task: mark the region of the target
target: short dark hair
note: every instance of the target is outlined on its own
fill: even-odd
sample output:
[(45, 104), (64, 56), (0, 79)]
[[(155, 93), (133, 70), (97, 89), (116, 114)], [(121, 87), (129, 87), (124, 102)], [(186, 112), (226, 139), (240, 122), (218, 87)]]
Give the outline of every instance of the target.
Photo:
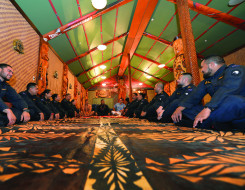
[(132, 93), (136, 96), (137, 96), (137, 93)]
[[(125, 99), (128, 103), (130, 101), (128, 97)], [(134, 94), (135, 94), (135, 93), (134, 92)]]
[(205, 56), (204, 60), (206, 64), (211, 64), (209, 63), (213, 62), (217, 64), (221, 65), (225, 64), (225, 60), (221, 57), (216, 55), (211, 55), (206, 57)]
[(11, 67), (11, 68), (13, 67), (5, 63), (0, 63), (0, 68), (3, 69), (7, 67)]
[(51, 92), (51, 90), (50, 89), (46, 89), (42, 92), (41, 97), (44, 97), (46, 93), (47, 94)]
[(28, 83), (26, 88), (28, 92), (29, 89), (34, 87), (38, 85), (35, 83)]
[(144, 99), (146, 95), (145, 93), (139, 93), (143, 98)]
[(52, 97), (53, 101), (54, 100), (58, 97), (58, 94), (53, 94)]

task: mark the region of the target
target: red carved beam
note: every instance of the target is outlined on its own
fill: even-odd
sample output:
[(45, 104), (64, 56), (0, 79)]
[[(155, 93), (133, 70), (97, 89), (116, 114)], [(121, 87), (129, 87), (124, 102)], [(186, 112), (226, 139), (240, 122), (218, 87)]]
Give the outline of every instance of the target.
[(128, 62), (128, 54), (130, 55), (130, 59), (131, 59), (138, 45), (151, 17), (153, 13), (158, 2), (158, 0), (138, 0), (137, 4), (133, 18), (131, 25), (126, 43), (123, 54), (119, 70), (118, 75), (121, 76), (123, 75), (129, 63)]
[(164, 83), (166, 83), (168, 82), (164, 80), (154, 76), (150, 74), (136, 68), (132, 66), (130, 67), (140, 72), (150, 76), (156, 79), (157, 80), (158, 80)]
[(109, 12), (110, 11), (128, 3), (132, 1), (133, 0), (121, 0), (114, 3), (113, 3), (107, 6), (108, 8), (105, 9), (101, 11), (94, 11), (84, 16), (58, 28), (47, 33), (43, 35), (43, 39), (46, 41), (48, 41), (57, 37), (60, 35), (73, 29), (76, 28), (81, 25), (102, 15)]
[[(143, 59), (150, 62), (154, 63), (158, 65), (162, 65), (162, 64), (158, 62), (148, 58), (139, 54), (135, 53), (134, 54), (134, 55)], [(165, 65), (166, 66), (162, 67), (170, 71), (173, 71), (173, 68), (171, 68)]]
[(144, 31), (143, 36), (145, 36), (149, 38), (164, 44), (168, 46), (172, 46), (172, 42), (167, 41), (167, 40), (161, 38), (145, 32)]
[(92, 67), (87, 70), (82, 72), (83, 73), (78, 74), (77, 77), (81, 76), (81, 75), (85, 74), (90, 71), (94, 69), (95, 69), (95, 68), (107, 63), (107, 62), (111, 61), (116, 58), (122, 55), (122, 53), (121, 53), (113, 57), (111, 57), (111, 58), (96, 65)]
[(100, 76), (105, 74), (105, 73), (109, 72), (118, 67), (120, 66), (118, 65), (104, 72), (103, 73), (96, 76), (92, 78), (91, 78), (88, 80), (82, 83), (82, 85), (88, 82), (89, 82), (94, 79)]
[[(242, 30), (245, 30), (245, 20), (243, 19), (238, 18), (228, 14), (215, 9), (209, 7), (196, 2), (194, 2), (190, 0), (188, 0), (188, 5), (190, 9), (194, 11), (209, 17), (213, 18), (217, 20), (225, 23), (234, 27), (238, 28)], [(176, 3), (176, 0), (166, 0), (171, 2), (173, 3)]]
[[(88, 51), (82, 54), (81, 54), (78, 56), (66, 62), (68, 65), (75, 61), (80, 59), (85, 56), (95, 51), (96, 49), (97, 51), (97, 47), (96, 47), (92, 49), (91, 49)], [(105, 43), (104, 44), (104, 45), (108, 45), (114, 42), (115, 41), (116, 41), (124, 37), (129, 33), (127, 32), (113, 39), (108, 41)]]

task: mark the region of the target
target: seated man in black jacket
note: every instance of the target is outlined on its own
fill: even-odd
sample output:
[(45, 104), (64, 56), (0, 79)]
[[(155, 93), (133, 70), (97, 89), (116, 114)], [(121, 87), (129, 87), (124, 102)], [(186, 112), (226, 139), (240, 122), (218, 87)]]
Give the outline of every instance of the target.
[(67, 117), (70, 118), (74, 117), (75, 116), (75, 112), (70, 101), (71, 97), (71, 94), (67, 93), (65, 97), (61, 102), (61, 104), (63, 108), (67, 113)]
[(77, 117), (81, 116), (78, 114), (80, 114), (80, 110), (76, 107), (76, 102), (77, 102), (74, 98), (71, 102), (72, 107), (75, 112), (75, 116)]
[(52, 97), (52, 104), (58, 111), (61, 119), (65, 117), (66, 117), (67, 113), (66, 112), (63, 108), (60, 102), (60, 96), (57, 94), (53, 94)]
[[(13, 75), (13, 70), (11, 66), (7, 64), (1, 63), (0, 66), (0, 126), (13, 125), (11, 124), (17, 123), (21, 121), (26, 122), (30, 120), (30, 116), (27, 104), (25, 102), (17, 93), (6, 81), (10, 80)], [(11, 108), (7, 106), (6, 102), (12, 103), (13, 107)]]
[(54, 119), (58, 119), (60, 118), (58, 110), (54, 107), (50, 100), (51, 96), (52, 96), (51, 91), (50, 89), (46, 89), (41, 95), (41, 101), (47, 108), (48, 106), (48, 108), (52, 113), (54, 115)]
[(171, 117), (173, 113), (184, 99), (191, 94), (196, 87), (192, 84), (191, 85), (192, 79), (192, 75), (189, 73), (182, 73), (178, 80), (177, 81), (178, 87), (174, 92), (169, 98), (168, 101), (164, 102), (157, 110), (158, 116), (158, 120), (165, 123), (169, 123), (173, 122), (171, 118)]
[(165, 102), (167, 101), (169, 96), (168, 95), (164, 90), (164, 84), (160, 82), (156, 84), (154, 89), (157, 94), (151, 101), (149, 104), (144, 107), (142, 112), (141, 113), (141, 117), (139, 118), (145, 118), (149, 120), (153, 121), (157, 120), (157, 114), (156, 110)]
[(125, 109), (125, 113), (126, 111), (125, 116), (132, 117), (134, 116), (134, 112), (137, 107), (139, 106), (139, 102), (137, 98), (137, 93), (133, 93), (132, 96), (132, 102), (128, 104), (126, 110)]
[(109, 105), (106, 105), (104, 100), (102, 98), (101, 103), (101, 104), (97, 106), (97, 115), (100, 116), (105, 116), (110, 115), (110, 110), (108, 106)]
[[(42, 110), (47, 110), (45, 111), (49, 113), (50, 116), (51, 114), (51, 113), (41, 102), (37, 96), (38, 90), (37, 84), (35, 83), (28, 83), (27, 88), (26, 86), (26, 91), (21, 92), (19, 93), (22, 98), (24, 99), (27, 104), (30, 111), (31, 120), (34, 121), (43, 121), (44, 119), (44, 114)], [(38, 107), (40, 106), (41, 108)]]
[(147, 99), (145, 99), (146, 94), (143, 93), (139, 93), (137, 97), (138, 103), (139, 103), (138, 106), (134, 111), (134, 117), (135, 117), (139, 118), (142, 111), (145, 106), (149, 104), (148, 103)]

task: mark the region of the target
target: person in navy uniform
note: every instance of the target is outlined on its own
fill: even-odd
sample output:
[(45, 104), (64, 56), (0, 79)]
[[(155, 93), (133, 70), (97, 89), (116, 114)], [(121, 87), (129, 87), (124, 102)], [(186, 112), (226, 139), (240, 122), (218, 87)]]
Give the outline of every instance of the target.
[(126, 110), (125, 116), (132, 118), (134, 116), (134, 112), (137, 107), (139, 106), (139, 102), (137, 98), (137, 93), (133, 93), (132, 96), (132, 102), (130, 103), (129, 104), (126, 109), (125, 112)]
[(61, 102), (61, 104), (64, 110), (66, 111), (67, 115), (68, 118), (72, 118), (75, 117), (75, 111), (72, 106), (72, 103), (70, 102), (71, 98), (71, 94), (67, 93), (65, 97)]
[(106, 106), (104, 99), (101, 99), (101, 104), (97, 106), (97, 115), (100, 116), (106, 116), (110, 115), (110, 108), (109, 108), (107, 104)]
[(154, 89), (157, 94), (150, 102), (149, 104), (144, 107), (141, 113), (141, 117), (139, 118), (145, 118), (152, 121), (157, 120), (157, 114), (156, 110), (165, 102), (167, 101), (169, 97), (167, 93), (164, 90), (164, 84), (160, 82), (156, 84)]
[(139, 103), (137, 108), (135, 109), (134, 113), (134, 117), (139, 118), (140, 118), (141, 113), (143, 109), (147, 104), (148, 106), (148, 102), (147, 99), (145, 99), (146, 94), (142, 93), (139, 93), (137, 97), (137, 99)]
[(61, 119), (66, 117), (67, 113), (66, 112), (63, 108), (60, 102), (60, 95), (56, 94), (53, 94), (52, 97), (52, 104), (58, 111)]
[[(45, 89), (43, 93), (41, 95), (41, 101), (52, 113), (51, 112), (51, 117), (47, 116), (49, 117), (49, 120), (58, 119), (60, 118), (58, 110), (55, 108), (51, 102), (50, 97), (51, 99), (52, 94), (50, 89)], [(44, 119), (48, 119), (47, 117)]]
[[(30, 120), (30, 116), (28, 108), (28, 106), (22, 98), (17, 93), (6, 81), (9, 81), (13, 75), (13, 70), (11, 66), (7, 64), (1, 62), (0, 67), (0, 126), (12, 125), (16, 123), (22, 122), (26, 122)], [(11, 103), (13, 107), (9, 108), (6, 102), (7, 102)]]
[[(226, 124), (230, 126), (233, 123), (235, 127), (239, 124), (244, 128), (245, 120), (245, 66), (235, 65), (233, 64), (228, 66), (227, 67), (223, 58), (218, 56), (209, 56), (202, 61), (201, 66), (201, 70), (203, 74), (204, 79), (197, 87), (191, 95), (186, 98), (184, 102), (180, 104), (180, 105), (173, 114), (172, 118), (174, 122), (180, 122), (182, 119), (182, 115), (193, 121), (193, 127), (212, 128), (218, 129)], [(195, 109), (195, 107), (202, 99), (206, 94), (210, 94), (211, 98), (211, 101), (207, 103), (202, 109)]]
[(177, 81), (178, 87), (174, 92), (165, 103), (164, 101), (163, 103), (157, 110), (158, 116), (158, 120), (159, 120), (164, 123), (169, 123), (173, 122), (171, 118), (171, 116), (175, 110), (179, 107), (179, 105), (185, 98), (191, 94), (196, 87), (191, 83), (192, 81), (192, 77), (191, 73), (182, 73)]
[(50, 116), (51, 112), (43, 105), (40, 104), (42, 104), (38, 97), (37, 96), (38, 91), (38, 87), (36, 83), (28, 83), (26, 89), (27, 90), (19, 93), (19, 94), (27, 104), (30, 111), (31, 120), (34, 121), (43, 121), (44, 119), (44, 114), (41, 108), (45, 109), (43, 110), (47, 109), (46, 112), (48, 112)]

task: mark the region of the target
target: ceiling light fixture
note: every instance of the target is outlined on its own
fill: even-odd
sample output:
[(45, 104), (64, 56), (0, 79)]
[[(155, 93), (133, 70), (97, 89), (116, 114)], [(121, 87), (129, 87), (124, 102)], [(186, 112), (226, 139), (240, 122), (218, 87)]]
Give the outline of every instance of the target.
[(152, 77), (149, 75), (147, 75), (146, 78), (150, 79)]
[(160, 68), (166, 67), (165, 66), (165, 64), (162, 64), (157, 66)]
[(107, 46), (105, 45), (99, 45), (97, 48), (101, 51), (102, 51), (106, 50)]
[(107, 0), (91, 0), (92, 4), (95, 9), (101, 9), (105, 8), (107, 4)]
[(142, 84), (144, 83), (139, 83), (140, 86), (144, 85)]
[(228, 4), (230, 6), (235, 6), (244, 2), (245, 0), (230, 0)]
[(106, 86), (106, 83), (102, 83), (102, 86)]
[(100, 67), (101, 69), (105, 69), (107, 67), (105, 65), (101, 65)]
[(101, 76), (102, 79), (106, 79), (106, 76)]

